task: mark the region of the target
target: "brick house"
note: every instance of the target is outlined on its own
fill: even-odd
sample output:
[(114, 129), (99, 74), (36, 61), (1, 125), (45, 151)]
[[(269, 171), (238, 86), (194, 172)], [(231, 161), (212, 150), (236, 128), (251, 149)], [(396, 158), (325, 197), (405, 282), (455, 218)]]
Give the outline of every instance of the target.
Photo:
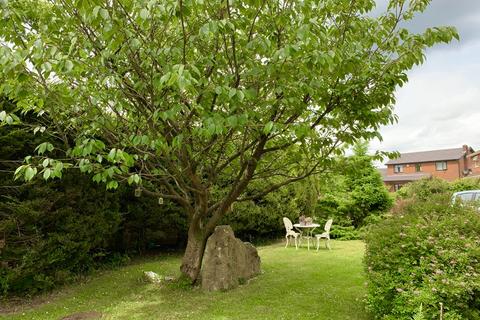
[(480, 175), (480, 152), (476, 152), (470, 147), (466, 145), (460, 148), (416, 152), (406, 153), (402, 153), (399, 158), (393, 159), (386, 163), (388, 168), (381, 170), (384, 182), (390, 191), (397, 191), (403, 184), (421, 179), (435, 177), (450, 181), (465, 177)]
[(476, 151), (478, 152), (471, 153), (467, 155), (467, 158), (469, 162), (469, 168), (471, 171), (471, 175), (480, 177), (480, 151)]

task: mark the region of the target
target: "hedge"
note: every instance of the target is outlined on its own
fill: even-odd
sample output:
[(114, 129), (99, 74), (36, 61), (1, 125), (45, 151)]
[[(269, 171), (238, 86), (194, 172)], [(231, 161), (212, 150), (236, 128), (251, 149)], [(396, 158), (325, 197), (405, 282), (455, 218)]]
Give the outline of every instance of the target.
[(378, 319), (411, 319), (421, 307), (426, 319), (438, 319), (441, 302), (445, 313), (443, 319), (480, 319), (480, 213), (474, 208), (450, 205), (450, 193), (445, 193), (426, 199), (412, 199), (402, 202), (400, 207), (393, 216), (371, 227), (366, 237), (366, 247), (365, 264), (368, 281), (368, 293), (367, 302), (370, 310)]

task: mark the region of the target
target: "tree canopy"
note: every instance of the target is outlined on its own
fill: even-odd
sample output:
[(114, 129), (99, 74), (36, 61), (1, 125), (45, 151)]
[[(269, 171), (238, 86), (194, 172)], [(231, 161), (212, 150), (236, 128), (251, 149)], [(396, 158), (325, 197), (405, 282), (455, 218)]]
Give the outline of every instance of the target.
[[(284, 185), (327, 169), (332, 156), (342, 153), (342, 145), (379, 137), (379, 127), (396, 121), (393, 109), (395, 88), (407, 82), (406, 71), (423, 62), (425, 48), (458, 36), (452, 27), (431, 28), (420, 34), (413, 34), (399, 25), (425, 9), (429, 0), (391, 0), (387, 12), (377, 17), (367, 15), (376, 3), (372, 0), (213, 1), (193, 0), (131, 1), (64, 0), (60, 1), (10, 0), (0, 2), (2, 22), (0, 33), (0, 93), (15, 101), (19, 109), (48, 115), (53, 122), (32, 129), (35, 133), (54, 136), (64, 147), (56, 151), (48, 141), (39, 145), (36, 150), (16, 172), (17, 176), (29, 180), (39, 173), (46, 179), (61, 177), (63, 169), (74, 167), (92, 175), (94, 180), (114, 189), (123, 182), (137, 185), (146, 194), (175, 201), (182, 205), (190, 220), (189, 241), (182, 271), (193, 280), (197, 278), (206, 238), (234, 202), (259, 197)], [(251, 195), (243, 194), (249, 183), (255, 180), (266, 181), (266, 189)], [(0, 120), (5, 123), (18, 124), (15, 114), (1, 111)], [(50, 159), (51, 151), (63, 156)]]

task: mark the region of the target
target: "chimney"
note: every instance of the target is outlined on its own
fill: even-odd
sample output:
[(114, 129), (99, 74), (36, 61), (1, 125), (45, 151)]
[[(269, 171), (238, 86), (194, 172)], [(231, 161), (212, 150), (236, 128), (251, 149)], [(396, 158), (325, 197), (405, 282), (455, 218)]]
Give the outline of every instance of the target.
[(464, 162), (464, 166), (463, 175), (466, 176), (471, 172), (472, 161), (470, 157), (468, 157), (470, 148), (469, 149), (468, 145), (464, 145), (462, 146), (464, 153), (464, 158), (463, 156)]

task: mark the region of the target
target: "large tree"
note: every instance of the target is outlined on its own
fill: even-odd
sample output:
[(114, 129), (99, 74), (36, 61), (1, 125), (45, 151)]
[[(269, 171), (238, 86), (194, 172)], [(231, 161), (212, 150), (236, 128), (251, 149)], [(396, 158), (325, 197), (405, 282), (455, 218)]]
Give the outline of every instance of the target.
[[(376, 3), (372, 0), (249, 0), (245, 1), (227, 0), (134, 0), (109, 1), (87, 0), (5, 0), (1, 2), (0, 92), (16, 102), (19, 108), (47, 114), (55, 124), (31, 129), (38, 133), (49, 134), (62, 141), (64, 157), (50, 160), (51, 143), (38, 145), (36, 156), (28, 158), (15, 174), (29, 180), (39, 173), (46, 179), (61, 177), (62, 170), (72, 167), (91, 174), (94, 180), (114, 189), (122, 182), (136, 184), (143, 194), (176, 201), (184, 208), (189, 220), (188, 242), (181, 268), (182, 272), (194, 281), (199, 275), (206, 240), (222, 217), (230, 211), (234, 202), (259, 197), (282, 186), (326, 169), (332, 156), (341, 152), (343, 144), (379, 136), (379, 127), (396, 121), (392, 109), (395, 88), (407, 82), (406, 71), (423, 61), (425, 48), (457, 37), (455, 30), (449, 27), (428, 29), (423, 34), (413, 34), (399, 26), (427, 7), (428, 0), (391, 0), (387, 12), (375, 18), (368, 14)], [(253, 194), (244, 193), (250, 182), (260, 179), (267, 182), (265, 189)], [(0, 120), (13, 125), (17, 122), (15, 116), (2, 111)]]

